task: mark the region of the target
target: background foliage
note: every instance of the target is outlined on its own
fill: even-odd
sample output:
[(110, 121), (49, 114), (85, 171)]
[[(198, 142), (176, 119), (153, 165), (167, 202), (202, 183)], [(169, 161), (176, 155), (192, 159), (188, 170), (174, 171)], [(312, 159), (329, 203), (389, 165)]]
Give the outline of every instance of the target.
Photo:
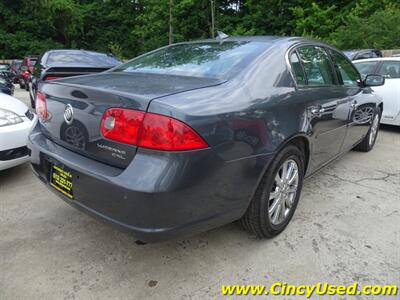
[[(0, 0), (0, 58), (20, 57), (26, 54), (38, 54), (50, 48), (79, 48), (110, 52), (122, 58), (130, 58), (168, 43), (170, 0)], [(217, 29), (231, 35), (288, 35), (307, 36), (323, 40), (340, 48), (378, 48), (383, 49), (400, 48), (400, 1), (395, 0), (255, 0), (215, 0), (216, 4), (215, 20)], [(210, 0), (173, 0), (172, 13), (173, 38), (175, 42), (180, 41), (207, 38), (211, 36), (211, 9)]]

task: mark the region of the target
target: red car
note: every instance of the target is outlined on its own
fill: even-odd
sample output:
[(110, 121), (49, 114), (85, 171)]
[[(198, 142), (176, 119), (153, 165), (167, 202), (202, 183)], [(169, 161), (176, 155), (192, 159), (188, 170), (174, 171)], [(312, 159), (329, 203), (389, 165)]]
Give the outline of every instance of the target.
[(19, 78), (19, 84), (21, 89), (25, 88), (28, 92), (30, 78), (30, 74), (32, 73), (34, 65), (38, 59), (38, 56), (34, 55), (30, 55), (24, 57), (20, 70), (21, 74)]

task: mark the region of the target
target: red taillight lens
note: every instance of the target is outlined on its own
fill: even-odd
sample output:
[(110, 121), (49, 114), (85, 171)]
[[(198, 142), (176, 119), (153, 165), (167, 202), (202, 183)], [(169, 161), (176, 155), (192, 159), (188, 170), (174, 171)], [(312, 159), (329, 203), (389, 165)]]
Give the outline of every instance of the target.
[(46, 96), (43, 92), (39, 91), (38, 91), (36, 95), (36, 102), (35, 104), (36, 108), (36, 112), (39, 117), (40, 118), (44, 120), (48, 119), (49, 115), (47, 109)]
[(207, 143), (191, 128), (187, 125), (180, 121), (166, 116), (150, 113), (146, 113), (143, 123), (140, 141), (140, 147), (163, 150), (178, 151), (199, 149), (208, 147)]
[(104, 137), (113, 140), (124, 143), (136, 145), (138, 144), (139, 131), (145, 114), (145, 112), (138, 111), (126, 109), (112, 108), (106, 111), (103, 116), (101, 126), (101, 131)]
[(104, 137), (113, 140), (134, 145), (145, 148), (170, 151), (179, 151), (200, 149), (207, 148), (208, 145), (192, 128), (180, 121), (167, 116), (128, 109), (111, 108), (106, 111), (103, 116), (101, 126), (101, 131)]
[(47, 76), (43, 79), (46, 81), (59, 79), (61, 77), (51, 76)]

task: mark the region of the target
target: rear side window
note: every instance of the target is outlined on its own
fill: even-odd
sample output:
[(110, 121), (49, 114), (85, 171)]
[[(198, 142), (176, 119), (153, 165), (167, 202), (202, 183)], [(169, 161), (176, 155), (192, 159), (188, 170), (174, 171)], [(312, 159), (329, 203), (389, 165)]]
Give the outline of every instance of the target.
[(323, 48), (316, 46), (304, 46), (297, 49), (297, 52), (304, 69), (307, 81), (307, 85), (312, 86), (317, 86), (332, 85), (336, 84), (335, 77), (328, 54), (326, 52)]
[(383, 75), (384, 77), (388, 79), (395, 78), (400, 78), (400, 61), (384, 61), (381, 66), (379, 71), (378, 72), (379, 75)]
[(290, 62), (292, 67), (292, 71), (296, 81), (298, 85), (306, 85), (306, 80), (301, 64), (296, 52), (293, 52), (290, 57)]
[(335, 66), (342, 79), (344, 87), (345, 86), (350, 86), (348, 87), (358, 86), (359, 76), (359, 74), (355, 67), (342, 55), (335, 51), (331, 51), (331, 54), (335, 64)]
[(378, 63), (377, 61), (372, 61), (374, 62), (362, 62), (354, 64), (355, 66), (362, 75), (374, 74), (376, 68)]

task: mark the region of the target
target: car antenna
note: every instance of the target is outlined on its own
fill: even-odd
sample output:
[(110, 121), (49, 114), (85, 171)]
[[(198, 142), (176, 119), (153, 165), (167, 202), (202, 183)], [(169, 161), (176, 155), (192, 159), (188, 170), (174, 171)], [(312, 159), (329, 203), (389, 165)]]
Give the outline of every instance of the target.
[(229, 35), (228, 35), (221, 31), (217, 31), (217, 35), (216, 39), (219, 40), (223, 40), (229, 38)]

